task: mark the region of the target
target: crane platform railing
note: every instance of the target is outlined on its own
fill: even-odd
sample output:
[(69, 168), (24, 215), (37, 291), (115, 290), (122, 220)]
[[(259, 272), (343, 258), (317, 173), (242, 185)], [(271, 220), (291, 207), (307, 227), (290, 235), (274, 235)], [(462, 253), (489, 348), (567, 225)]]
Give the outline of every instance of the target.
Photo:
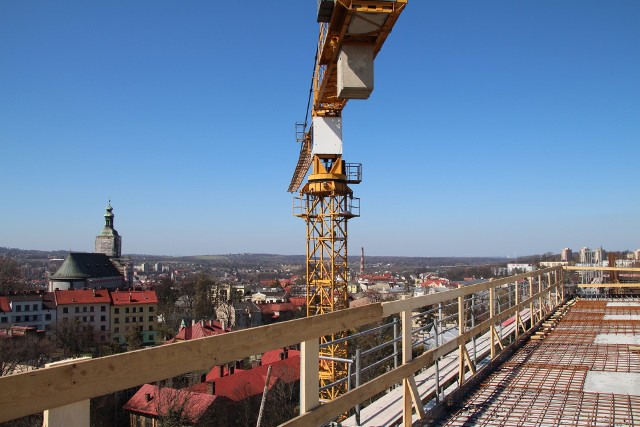
[[(83, 401), (92, 398), (227, 363), (277, 348), (300, 345), (301, 351), (300, 382), (300, 402), (301, 414), (284, 425), (322, 425), (350, 412), (357, 406), (399, 384), (404, 392), (402, 413), (411, 420), (412, 407), (419, 413), (422, 409), (422, 400), (415, 387), (414, 374), (433, 366), (442, 358), (452, 353), (458, 356), (457, 382), (462, 385), (479, 371), (478, 356), (470, 345), (484, 334), (489, 340), (488, 357), (492, 360), (513, 343), (530, 333), (565, 300), (564, 274), (567, 268), (558, 266), (484, 282), (437, 293), (388, 302), (376, 303), (325, 314), (242, 330), (201, 339), (170, 344), (6, 376), (0, 378), (0, 422)], [(402, 364), (372, 378), (332, 401), (321, 405), (318, 400), (319, 338), (337, 332), (383, 322), (391, 318), (400, 318), (402, 323), (401, 342)], [(440, 335), (432, 345), (425, 345), (424, 326), (414, 325), (416, 313), (427, 316), (427, 323), (434, 321), (434, 334)], [(448, 340), (444, 340), (444, 329), (451, 326), (453, 333)], [(503, 331), (508, 324), (512, 326), (511, 336), (504, 336)], [(640, 268), (623, 270), (638, 273)], [(422, 330), (419, 339), (414, 331)], [(605, 271), (613, 268), (601, 267)]]

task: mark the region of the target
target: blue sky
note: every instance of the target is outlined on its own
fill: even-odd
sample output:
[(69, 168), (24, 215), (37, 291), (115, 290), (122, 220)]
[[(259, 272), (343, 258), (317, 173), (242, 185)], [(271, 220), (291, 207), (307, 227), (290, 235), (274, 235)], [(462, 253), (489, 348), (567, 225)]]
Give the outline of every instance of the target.
[[(33, 1), (0, 1), (0, 247), (92, 251), (109, 196), (114, 208), (116, 227), (123, 237), (123, 252), (174, 255), (215, 254), (249, 252), (301, 254), (305, 251), (305, 223), (292, 216), (292, 195), (286, 192), (298, 155), (293, 123), (304, 118), (318, 27), (315, 21), (315, 0), (282, 2), (140, 1)], [(369, 255), (445, 256), (518, 255), (560, 251), (561, 247), (601, 246), (610, 250), (639, 249), (638, 159), (640, 155), (640, 7), (639, 1), (410, 1), (375, 63), (375, 91), (368, 101), (350, 101), (343, 114), (345, 160), (363, 163), (363, 183), (353, 188), (361, 203), (361, 217), (349, 222), (350, 253), (357, 256), (362, 246)]]

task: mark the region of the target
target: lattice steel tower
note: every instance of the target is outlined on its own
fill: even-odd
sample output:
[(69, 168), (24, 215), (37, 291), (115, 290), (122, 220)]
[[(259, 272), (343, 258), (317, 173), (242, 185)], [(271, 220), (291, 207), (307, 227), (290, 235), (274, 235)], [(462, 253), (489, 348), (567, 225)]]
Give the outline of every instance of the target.
[[(297, 139), (301, 143), (300, 156), (289, 188), (289, 192), (297, 192), (311, 167), (308, 181), (294, 199), (294, 215), (306, 220), (306, 262), (307, 315), (311, 316), (348, 308), (347, 293), (348, 267), (347, 262), (348, 220), (359, 215), (359, 199), (355, 198), (349, 185), (361, 182), (362, 169), (360, 164), (345, 164), (342, 155), (342, 110), (349, 99), (367, 99), (373, 90), (373, 62), (408, 0), (383, 1), (317, 0), (320, 29), (312, 86), (313, 100), (310, 104), (313, 119), (310, 127), (306, 121), (298, 126)], [(347, 331), (320, 338), (320, 400), (331, 400), (347, 391), (347, 368), (348, 348), (346, 343)]]

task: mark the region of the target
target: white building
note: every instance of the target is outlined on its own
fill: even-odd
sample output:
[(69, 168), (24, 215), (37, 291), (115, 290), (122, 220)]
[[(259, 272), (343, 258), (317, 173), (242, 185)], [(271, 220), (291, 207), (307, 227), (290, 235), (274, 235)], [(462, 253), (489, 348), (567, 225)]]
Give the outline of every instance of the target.
[(535, 266), (533, 264), (515, 263), (510, 263), (508, 264), (507, 265), (507, 273), (508, 275), (512, 275), (522, 273), (531, 272), (535, 270)]

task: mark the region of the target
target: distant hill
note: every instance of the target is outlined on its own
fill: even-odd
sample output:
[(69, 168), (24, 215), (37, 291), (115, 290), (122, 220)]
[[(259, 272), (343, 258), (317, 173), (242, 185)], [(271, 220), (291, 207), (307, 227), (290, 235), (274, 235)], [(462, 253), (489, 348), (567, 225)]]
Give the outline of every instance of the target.
[[(240, 253), (238, 254), (229, 254), (184, 256), (176, 257), (160, 255), (138, 254), (127, 254), (123, 256), (131, 258), (134, 263), (143, 262), (167, 262), (203, 264), (224, 267), (237, 267), (281, 265), (302, 266), (305, 262), (305, 255), (286, 255), (255, 253)], [(365, 262), (366, 266), (374, 266), (382, 270), (386, 266), (397, 268), (414, 268), (418, 267), (427, 268), (489, 265), (502, 264), (513, 260), (502, 257), (413, 257), (391, 256), (365, 256)], [(52, 251), (28, 250), (0, 247), (0, 256), (6, 256), (21, 260), (35, 259), (65, 258), (69, 251), (61, 250)], [(358, 264), (360, 260), (360, 254), (349, 256), (349, 264)]]

